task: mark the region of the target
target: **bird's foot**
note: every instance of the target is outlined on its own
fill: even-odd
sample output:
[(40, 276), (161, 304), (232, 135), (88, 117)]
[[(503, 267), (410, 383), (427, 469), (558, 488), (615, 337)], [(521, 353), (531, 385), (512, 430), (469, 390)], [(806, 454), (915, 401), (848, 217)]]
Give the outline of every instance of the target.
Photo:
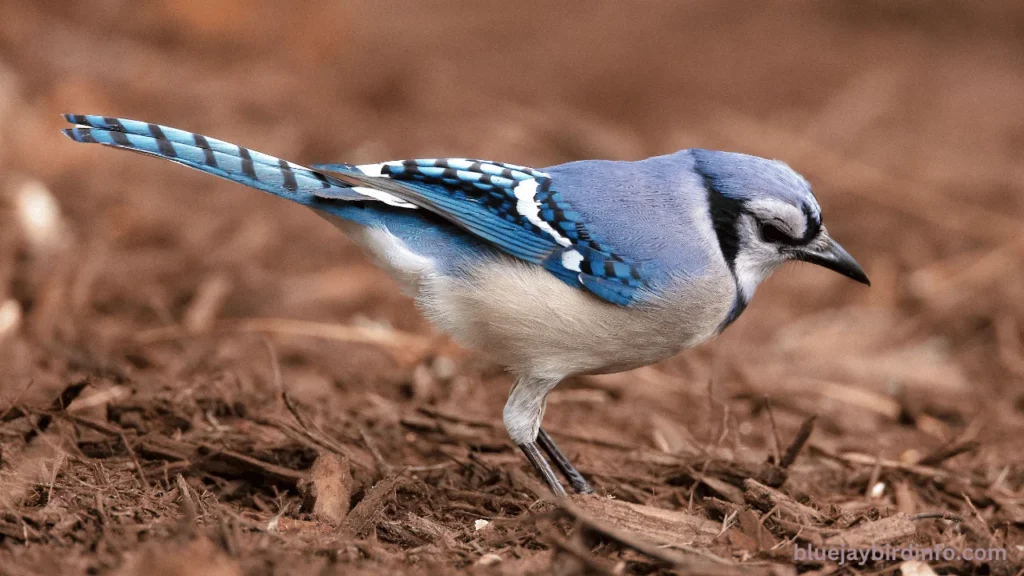
[(582, 494), (592, 494), (594, 490), (583, 476), (573, 465), (566, 456), (559, 448), (547, 432), (542, 428), (538, 432), (537, 442), (541, 448), (548, 456), (569, 482), (574, 492)]
[(557, 478), (549, 463), (544, 458), (540, 451), (536, 442), (519, 444), (519, 446), (531, 464), (540, 475), (556, 497), (556, 498), (566, 497), (566, 491)]
[(536, 442), (518, 445), (529, 461), (545, 481), (556, 497), (566, 496), (566, 492), (551, 466), (541, 453), (542, 449), (568, 481), (574, 492), (584, 494), (592, 494), (594, 490), (583, 476), (572, 464), (546, 431), (540, 429)]

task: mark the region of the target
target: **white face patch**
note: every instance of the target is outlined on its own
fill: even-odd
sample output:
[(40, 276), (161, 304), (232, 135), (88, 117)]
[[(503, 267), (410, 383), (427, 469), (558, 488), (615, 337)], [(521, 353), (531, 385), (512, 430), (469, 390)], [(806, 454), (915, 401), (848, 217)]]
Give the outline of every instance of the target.
[(536, 179), (527, 179), (518, 184), (513, 191), (517, 199), (516, 210), (530, 222), (548, 234), (561, 246), (568, 247), (572, 245), (570, 239), (562, 235), (549, 224), (540, 218), (540, 205), (535, 199), (538, 183)]
[(369, 187), (356, 186), (350, 189), (363, 196), (365, 196), (392, 206), (411, 209), (417, 209), (416, 205), (399, 198), (389, 193)]
[(740, 236), (740, 243), (734, 263), (734, 272), (740, 293), (744, 301), (749, 301), (753, 296), (758, 286), (786, 261), (775, 246), (762, 241), (754, 218), (749, 215), (744, 215), (738, 223), (738, 232)]
[(783, 262), (777, 255), (768, 255), (758, 252), (741, 250), (737, 255), (734, 268), (738, 286), (744, 301), (749, 301), (753, 296), (758, 286), (772, 274)]
[(747, 208), (754, 214), (760, 222), (772, 224), (793, 238), (801, 238), (807, 231), (807, 217), (802, 210), (791, 204), (771, 198), (760, 198), (747, 202)]

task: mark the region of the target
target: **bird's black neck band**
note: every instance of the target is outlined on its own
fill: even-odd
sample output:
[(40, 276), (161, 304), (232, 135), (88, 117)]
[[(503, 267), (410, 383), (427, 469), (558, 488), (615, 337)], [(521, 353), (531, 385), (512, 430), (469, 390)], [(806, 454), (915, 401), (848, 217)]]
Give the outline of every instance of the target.
[(744, 201), (729, 197), (723, 194), (716, 188), (712, 179), (698, 168), (698, 172), (703, 177), (708, 199), (709, 213), (716, 236), (725, 261), (730, 270), (735, 273), (735, 263), (739, 248), (739, 219), (744, 207)]
[(701, 170), (698, 163), (697, 172), (703, 177), (708, 199), (709, 215), (725, 262), (733, 276), (736, 289), (736, 298), (732, 308), (718, 330), (723, 330), (737, 318), (744, 310), (748, 303), (740, 288), (735, 268), (736, 260), (740, 248), (739, 225), (739, 219), (744, 209), (744, 201), (724, 195), (716, 187), (712, 178)]

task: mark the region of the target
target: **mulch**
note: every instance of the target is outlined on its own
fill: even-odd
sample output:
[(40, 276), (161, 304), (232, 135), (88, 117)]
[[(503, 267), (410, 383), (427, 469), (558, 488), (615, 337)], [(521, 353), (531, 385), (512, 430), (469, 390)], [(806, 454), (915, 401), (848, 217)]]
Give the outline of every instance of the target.
[[(0, 551), (0, 574), (624, 574), (1024, 574), (1024, 227), (1021, 8), (997, 3), (749, 5), (741, 2), (645, 4), (645, 8), (539, 2), (489, 7), (305, 2), (303, 10), (244, 0), (85, 4), (8, 0), (0, 20)], [(697, 145), (783, 158), (813, 182), (831, 233), (864, 264), (874, 284), (869, 290), (810, 267), (784, 269), (764, 286), (742, 318), (714, 343), (629, 373), (569, 379), (551, 394), (544, 424), (598, 491), (555, 502), (506, 436), (499, 414), (512, 379), (483, 355), (462, 349), (433, 330), (390, 280), (328, 224), (301, 208), (177, 166), (62, 140), (60, 112), (113, 114), (181, 126), (301, 162), (472, 155), (541, 166), (587, 157), (637, 158)], [(1006, 559), (844, 562), (798, 555), (803, 551), (874, 547), (1002, 550)]]

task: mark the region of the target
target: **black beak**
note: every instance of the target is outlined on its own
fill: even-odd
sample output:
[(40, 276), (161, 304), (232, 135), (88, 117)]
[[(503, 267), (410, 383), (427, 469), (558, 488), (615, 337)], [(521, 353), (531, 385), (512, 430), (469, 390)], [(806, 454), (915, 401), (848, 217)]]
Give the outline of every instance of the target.
[(818, 265), (836, 272), (863, 284), (870, 286), (870, 281), (862, 267), (849, 253), (823, 231), (822, 237), (816, 240), (806, 247), (793, 251), (793, 257), (798, 260)]

